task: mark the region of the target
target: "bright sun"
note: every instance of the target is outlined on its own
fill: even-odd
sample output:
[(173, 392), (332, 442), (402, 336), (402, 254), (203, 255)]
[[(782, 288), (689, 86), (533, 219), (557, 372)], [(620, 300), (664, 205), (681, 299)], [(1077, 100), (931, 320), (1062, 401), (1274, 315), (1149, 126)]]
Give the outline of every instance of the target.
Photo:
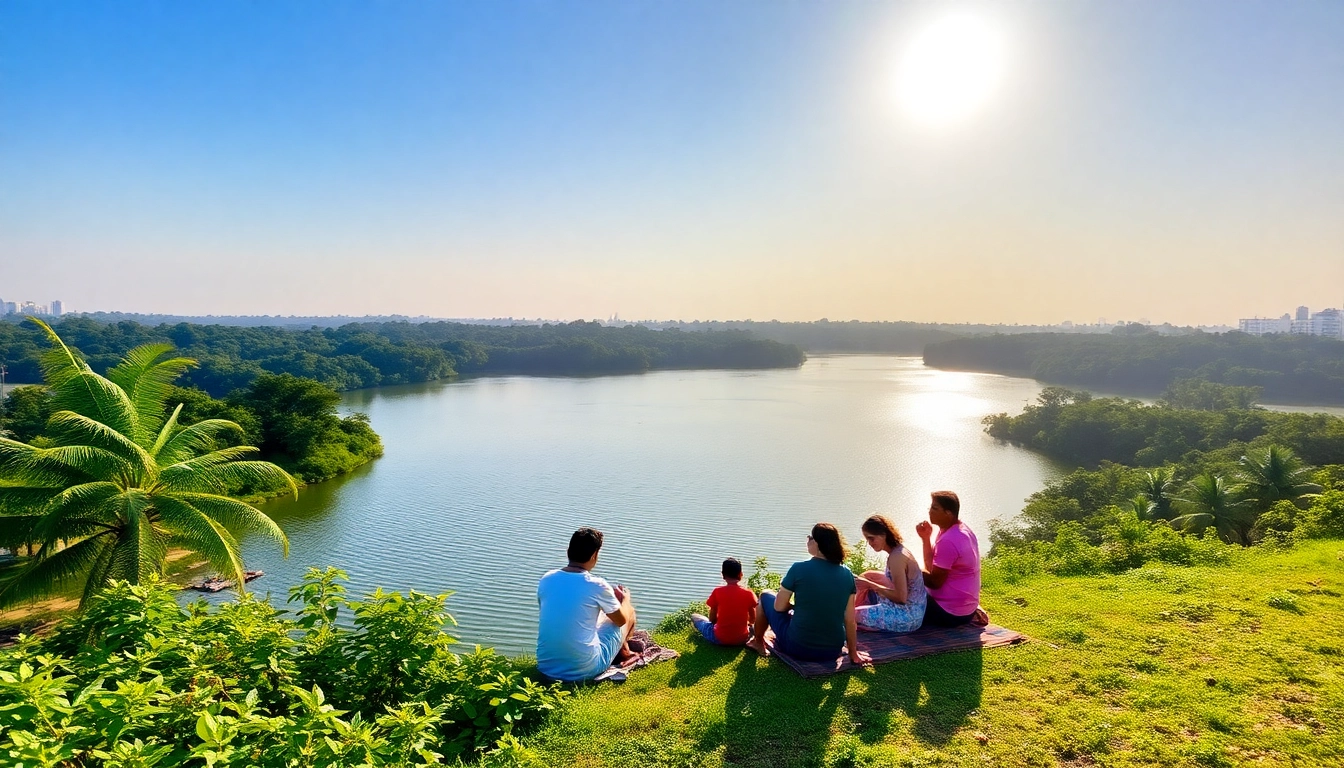
[(945, 127), (961, 122), (984, 108), (997, 92), (1004, 71), (1004, 44), (998, 32), (978, 16), (966, 14), (940, 17), (915, 34), (902, 55), (897, 76), (897, 94), (903, 111), (912, 120), (927, 127)]

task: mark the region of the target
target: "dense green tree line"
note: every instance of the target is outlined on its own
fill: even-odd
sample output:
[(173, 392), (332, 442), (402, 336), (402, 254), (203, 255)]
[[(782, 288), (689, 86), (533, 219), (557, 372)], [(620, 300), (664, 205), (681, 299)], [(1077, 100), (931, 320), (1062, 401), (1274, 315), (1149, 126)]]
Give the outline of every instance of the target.
[(996, 335), (955, 339), (930, 344), (923, 353), (926, 364), (937, 368), (984, 371), (1029, 376), (1043, 382), (1138, 394), (1158, 395), (1185, 378), (1244, 388), (1260, 388), (1268, 402), (1344, 403), (1344, 342), (1320, 337), (1276, 335), (1257, 337), (1236, 333), (1163, 336), (1148, 332), (1140, 334), (1097, 335), (1047, 334)]
[[(798, 346), (757, 338), (743, 331), (692, 333), (677, 330), (659, 331), (637, 326), (618, 328), (588, 322), (534, 326), (495, 326), (454, 323), (355, 323), (336, 328), (296, 329), (187, 324), (147, 326), (132, 322), (102, 323), (76, 316), (55, 325), (56, 331), (84, 353), (94, 370), (105, 370), (131, 348), (148, 343), (170, 343), (200, 364), (185, 374), (181, 382), (220, 397), (246, 387), (263, 374), (285, 374), (319, 381), (338, 391), (383, 385), (433, 381), (461, 373), (506, 373), (592, 375), (678, 368), (756, 368), (797, 367), (805, 358)], [(26, 325), (0, 321), (0, 359), (8, 365), (10, 381), (33, 382), (40, 380), (38, 360), (42, 345), (36, 330)]]
[[(205, 421), (222, 419), (238, 424), (240, 431), (220, 434), (214, 438), (231, 446), (252, 445), (260, 449), (261, 458), (276, 463), (303, 482), (318, 482), (351, 470), (382, 453), (381, 442), (362, 413), (341, 418), (336, 410), (341, 397), (330, 384), (310, 378), (259, 370), (219, 400), (200, 388), (172, 386), (164, 393), (165, 417), (181, 404), (177, 423), (184, 428)], [(0, 402), (0, 436), (40, 446), (50, 442), (49, 423), (58, 406), (59, 393), (42, 385), (13, 387)], [(146, 329), (142, 326), (120, 328), (116, 326), (92, 327), (80, 318), (57, 327), (77, 331), (70, 336), (82, 338), (81, 331), (103, 336), (91, 355), (72, 342), (69, 346), (80, 361), (87, 362), (93, 371), (109, 372), (125, 361), (108, 350), (137, 339)], [(243, 495), (268, 494), (283, 490), (278, 484), (256, 481), (236, 483), (230, 490)], [(47, 338), (31, 354), (37, 355), (38, 376), (42, 378), (41, 357), (54, 349)], [(196, 364), (177, 367), (175, 379), (180, 382), (199, 372)], [(177, 336), (191, 342), (189, 327)], [(32, 331), (42, 335), (42, 328), (32, 324)], [(0, 324), (0, 328), (15, 328), (8, 324)], [(256, 329), (235, 329), (247, 333)]]
[(688, 331), (721, 330), (746, 331), (759, 338), (797, 346), (810, 353), (877, 353), (903, 355), (918, 355), (930, 344), (958, 337), (965, 334), (990, 332), (987, 326), (952, 326), (907, 322), (832, 321), (824, 319), (812, 322), (708, 321), (679, 324), (675, 327)]
[[(992, 535), (996, 553), (1021, 566), (1073, 573), (1135, 566), (1150, 558), (1171, 562), (1193, 562), (1218, 552), (1172, 536), (1173, 532), (1203, 532), (1232, 544), (1248, 545), (1264, 541), (1282, 543), (1297, 538), (1344, 537), (1344, 419), (1322, 414), (1279, 413), (1238, 407), (1215, 410), (1176, 407), (1170, 398), (1156, 405), (1050, 387), (1020, 415), (997, 414), (985, 418), (986, 432), (999, 439), (1018, 443), (1080, 468), (1031, 496), (1020, 515), (1008, 524), (995, 525)], [(1237, 401), (1237, 392), (1218, 392), (1216, 386), (1200, 390), (1214, 402)]]
[[(189, 426), (209, 419), (225, 419), (242, 427), (238, 435), (222, 435), (218, 438), (234, 445), (258, 446), (261, 458), (276, 463), (305, 483), (319, 482), (350, 471), (383, 453), (381, 442), (364, 413), (341, 417), (336, 410), (341, 396), (327, 384), (286, 374), (261, 374), (248, 385), (219, 400), (196, 388), (173, 387), (166, 400), (170, 411), (181, 403), (180, 425)], [(44, 386), (32, 385), (13, 388), (0, 404), (0, 434), (24, 442), (41, 442), (55, 408), (52, 395)], [(273, 484), (245, 483), (232, 489), (243, 495), (266, 495), (283, 489)]]
[(998, 439), (1017, 443), (1074, 466), (1094, 467), (1105, 461), (1132, 466), (1151, 467), (1173, 462), (1194, 461), (1203, 453), (1276, 444), (1290, 448), (1307, 462), (1316, 465), (1344, 463), (1344, 419), (1325, 414), (1283, 413), (1254, 408), (1207, 410), (1173, 407), (1169, 404), (1147, 405), (1139, 401), (1112, 397), (1093, 397), (1090, 393), (1048, 386), (1034, 403), (1017, 416), (1000, 413), (985, 418), (986, 432)]

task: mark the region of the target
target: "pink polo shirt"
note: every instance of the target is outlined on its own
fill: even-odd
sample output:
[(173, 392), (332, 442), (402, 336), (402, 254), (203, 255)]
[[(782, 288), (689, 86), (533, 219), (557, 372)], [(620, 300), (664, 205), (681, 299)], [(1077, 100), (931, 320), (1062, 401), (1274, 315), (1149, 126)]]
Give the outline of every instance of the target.
[(963, 523), (959, 523), (939, 533), (934, 546), (933, 564), (948, 571), (948, 576), (941, 587), (927, 589), (929, 593), (945, 611), (956, 616), (971, 615), (979, 606), (980, 584), (980, 558), (977, 539), (971, 529)]

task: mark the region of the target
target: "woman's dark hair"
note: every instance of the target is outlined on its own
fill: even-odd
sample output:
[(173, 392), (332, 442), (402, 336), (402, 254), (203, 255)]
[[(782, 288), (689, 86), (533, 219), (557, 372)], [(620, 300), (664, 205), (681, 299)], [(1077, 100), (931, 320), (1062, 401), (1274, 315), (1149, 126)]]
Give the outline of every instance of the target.
[(902, 537), (890, 519), (882, 515), (874, 514), (865, 520), (861, 527), (861, 531), (870, 535), (884, 535), (887, 548), (891, 549), (901, 545), (903, 541)]
[(845, 561), (847, 554), (847, 547), (841, 534), (835, 526), (829, 523), (818, 523), (812, 527), (811, 536), (824, 558), (828, 561), (835, 564), (841, 564)]
[(567, 552), (569, 561), (575, 563), (585, 563), (592, 558), (594, 554), (598, 552), (603, 542), (603, 534), (595, 529), (588, 527), (584, 527), (577, 530), (571, 537)]
[(725, 579), (740, 579), (742, 574), (742, 564), (735, 558), (729, 558), (723, 561), (721, 572)]
[(960, 503), (956, 492), (943, 490), (931, 493), (931, 498), (935, 502), (944, 510), (952, 514), (954, 518), (959, 518), (959, 511)]

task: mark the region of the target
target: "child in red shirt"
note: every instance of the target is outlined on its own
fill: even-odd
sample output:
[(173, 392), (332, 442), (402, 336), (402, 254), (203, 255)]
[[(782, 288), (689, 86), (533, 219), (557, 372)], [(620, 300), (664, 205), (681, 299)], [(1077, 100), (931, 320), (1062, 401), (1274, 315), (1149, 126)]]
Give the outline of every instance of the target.
[(733, 557), (723, 561), (722, 574), (726, 584), (714, 589), (708, 599), (709, 615), (692, 614), (691, 622), (704, 638), (714, 644), (731, 646), (744, 645), (750, 636), (750, 629), (758, 599), (751, 590), (739, 585), (742, 573), (741, 563)]

